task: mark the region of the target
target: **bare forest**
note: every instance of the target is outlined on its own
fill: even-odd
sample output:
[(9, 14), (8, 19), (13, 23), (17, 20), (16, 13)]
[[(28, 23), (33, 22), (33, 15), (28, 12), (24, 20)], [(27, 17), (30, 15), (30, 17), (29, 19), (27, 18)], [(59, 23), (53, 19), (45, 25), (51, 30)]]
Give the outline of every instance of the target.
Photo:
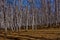
[[(22, 29), (24, 29), (24, 30), (29, 30), (29, 29), (32, 29), (32, 30), (39, 29), (39, 28), (57, 28), (58, 27), (59, 28), (60, 25), (60, 0), (54, 0), (54, 5), (51, 5), (50, 0), (40, 0), (41, 6), (40, 8), (38, 8), (34, 6), (34, 3), (35, 3), (34, 0), (28, 0), (29, 4), (30, 4), (30, 8), (29, 9), (27, 4), (24, 8), (22, 4), (22, 0), (18, 0), (18, 5), (16, 5), (16, 0), (14, 0), (13, 4), (14, 6), (11, 5), (11, 4), (8, 4), (6, 3), (7, 1), (6, 0), (0, 0), (0, 30), (2, 28), (2, 29), (5, 29), (7, 31), (8, 29), (13, 31), (13, 30), (17, 30), (17, 31)], [(53, 10), (54, 12), (52, 12)], [(18, 6), (19, 5), (19, 6)]]

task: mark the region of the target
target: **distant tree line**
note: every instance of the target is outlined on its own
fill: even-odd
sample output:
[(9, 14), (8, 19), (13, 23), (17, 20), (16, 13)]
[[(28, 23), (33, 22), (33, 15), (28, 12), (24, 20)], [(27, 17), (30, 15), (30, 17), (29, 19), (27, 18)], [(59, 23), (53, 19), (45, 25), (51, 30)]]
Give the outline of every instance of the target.
[[(34, 6), (35, 4), (34, 5), (35, 1), (33, 0), (28, 0), (30, 7), (27, 6), (29, 5), (23, 6), (22, 4), (22, 0), (18, 0), (18, 5), (16, 5), (16, 0), (13, 1), (14, 6), (10, 4), (7, 5), (7, 1), (5, 0), (0, 0), (0, 28), (4, 28), (7, 32), (7, 29), (16, 30), (17, 31), (23, 29), (28, 30), (29, 29), (36, 30), (34, 29), (45, 28), (57, 28), (58, 27), (59, 29), (60, 23), (60, 8), (59, 4), (60, 6), (60, 1), (58, 0), (54, 0), (53, 6), (51, 3), (51, 0), (39, 0), (40, 4), (40, 8)], [(37, 6), (37, 5), (36, 4), (36, 6)]]

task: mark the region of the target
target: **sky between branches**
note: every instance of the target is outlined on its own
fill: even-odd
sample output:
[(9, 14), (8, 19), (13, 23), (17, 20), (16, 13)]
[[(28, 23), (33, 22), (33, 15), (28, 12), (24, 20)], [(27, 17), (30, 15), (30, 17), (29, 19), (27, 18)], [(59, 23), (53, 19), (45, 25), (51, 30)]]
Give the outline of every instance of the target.
[[(41, 8), (42, 7), (41, 0), (34, 0), (34, 7), (39, 8)], [(28, 8), (30, 8), (30, 2), (29, 4), (28, 0), (22, 0), (22, 6), (24, 7), (28, 5)], [(50, 0), (51, 6), (51, 11), (54, 12), (55, 11), (54, 8), (54, 0)], [(13, 2), (14, 4), (14, 0), (6, 0), (8, 5), (11, 4), (13, 6), (14, 6)], [(19, 0), (16, 0), (16, 5), (19, 6), (18, 1)], [(45, 1), (48, 2), (48, 0)]]

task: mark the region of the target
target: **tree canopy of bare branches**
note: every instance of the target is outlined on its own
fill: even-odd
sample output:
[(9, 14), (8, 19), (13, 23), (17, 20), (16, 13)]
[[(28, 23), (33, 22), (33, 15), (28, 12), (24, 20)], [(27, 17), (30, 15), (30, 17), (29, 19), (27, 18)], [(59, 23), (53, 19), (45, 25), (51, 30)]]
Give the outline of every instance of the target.
[[(37, 6), (35, 3), (37, 3), (36, 0), (27, 0), (27, 4), (24, 6), (22, 1), (25, 1), (23, 0), (18, 0), (16, 3), (16, 0), (13, 1), (13, 5), (9, 4), (11, 3), (7, 4), (7, 0), (0, 0), (0, 28), (4, 28), (7, 32), (7, 29), (12, 30), (12, 31), (15, 30), (17, 31), (23, 29), (27, 30), (31, 29), (34, 30), (38, 28), (39, 25), (39, 28), (44, 27), (55, 27), (52, 25), (56, 25), (54, 26), (59, 27), (60, 23), (60, 10), (59, 12), (60, 8), (60, 5), (59, 7), (60, 4), (59, 5), (60, 2), (59, 0), (53, 0), (53, 3), (51, 4), (52, 1), (50, 0), (39, 0), (39, 4), (40, 8), (34, 6), (36, 5)], [(17, 4), (18, 4), (18, 5), (17, 6)], [(53, 5), (52, 6), (52, 4), (53, 4)]]

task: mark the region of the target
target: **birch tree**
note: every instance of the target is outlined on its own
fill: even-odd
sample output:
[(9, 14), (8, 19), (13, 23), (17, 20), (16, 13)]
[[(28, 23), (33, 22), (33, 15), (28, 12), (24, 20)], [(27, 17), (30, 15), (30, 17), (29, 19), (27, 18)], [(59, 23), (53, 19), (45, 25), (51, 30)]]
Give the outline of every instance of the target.
[(26, 30), (28, 30), (29, 22), (28, 24), (29, 20), (29, 12), (28, 7), (27, 5), (26, 10), (27, 19), (26, 24)]
[(3, 17), (2, 19), (3, 15), (2, 6), (2, 0), (0, 0), (0, 27), (1, 29), (3, 22), (2, 24)]
[(6, 21), (7, 23), (6, 18), (6, 14), (5, 10), (6, 12), (5, 5), (6, 7), (5, 2), (5, 0), (1, 1), (3, 2), (3, 8), (4, 20), (4, 27), (5, 25), (4, 29), (5, 27), (5, 32), (7, 32), (7, 26)]
[(58, 23), (58, 0), (55, 0), (55, 22), (57, 26)]
[(58, 5), (58, 20), (59, 24), (57, 25), (60, 25), (60, 0), (57, 0), (58, 2), (57, 1)]
[(21, 25), (22, 19), (21, 21), (22, 17), (21, 19), (22, 16), (20, 12), (21, 10), (20, 11), (21, 6), (20, 8), (21, 4), (21, 0), (18, 0), (18, 7), (19, 5), (18, 9), (19, 7), (18, 14), (17, 23), (19, 28), (19, 32), (21, 29)]
[(10, 26), (11, 24), (11, 29), (13, 32), (13, 6), (11, 6), (10, 10), (11, 8), (11, 12), (9, 13), (11, 13), (11, 17), (10, 22), (11, 20)]
[[(41, 10), (42, 8), (42, 26), (46, 26), (47, 25), (48, 27), (48, 18), (47, 13), (48, 15), (47, 10), (47, 6), (46, 1), (48, 0), (41, 0), (42, 6)], [(46, 22), (47, 22), (47, 23), (46, 24)]]
[(14, 32), (16, 29), (16, 0), (14, 0), (14, 9), (13, 7), (14, 11), (13, 14), (14, 12), (13, 17), (13, 28)]
[(49, 23), (48, 20), (48, 9), (47, 0), (45, 0), (45, 9), (46, 7), (45, 12), (46, 21), (45, 24), (46, 22), (46, 26), (47, 28)]
[(19, 29), (21, 29), (22, 25), (22, 18), (23, 14), (22, 16), (23, 11), (22, 10), (22, 0), (20, 0), (20, 24)]
[(51, 9), (50, 4), (50, 0), (48, 0), (47, 4), (48, 6), (48, 22), (49, 26), (48, 27), (52, 26), (51, 25)]
[(49, 0), (48, 3), (48, 7), (49, 11), (48, 16), (49, 14), (49, 26), (52, 27), (52, 20), (53, 14), (51, 10), (51, 0)]
[(39, 11), (38, 13), (38, 8), (34, 8), (35, 12), (34, 10), (34, 14), (35, 20), (34, 18), (35, 24), (35, 30), (37, 30), (38, 20), (38, 15)]
[[(30, 9), (31, 7), (30, 12), (31, 10), (30, 15), (32, 12), (32, 21), (30, 22), (32, 22), (31, 26), (32, 24), (32, 30), (34, 30), (34, 5), (33, 7), (34, 3), (34, 0), (29, 0), (30, 4)], [(31, 19), (30, 18), (30, 20), (31, 20)]]
[(34, 17), (34, 10), (35, 12), (34, 8), (33, 4), (34, 6), (34, 0), (32, 0), (32, 16), (33, 14), (32, 19), (33, 17), (32, 24), (32, 30), (34, 30), (34, 24), (35, 26)]

